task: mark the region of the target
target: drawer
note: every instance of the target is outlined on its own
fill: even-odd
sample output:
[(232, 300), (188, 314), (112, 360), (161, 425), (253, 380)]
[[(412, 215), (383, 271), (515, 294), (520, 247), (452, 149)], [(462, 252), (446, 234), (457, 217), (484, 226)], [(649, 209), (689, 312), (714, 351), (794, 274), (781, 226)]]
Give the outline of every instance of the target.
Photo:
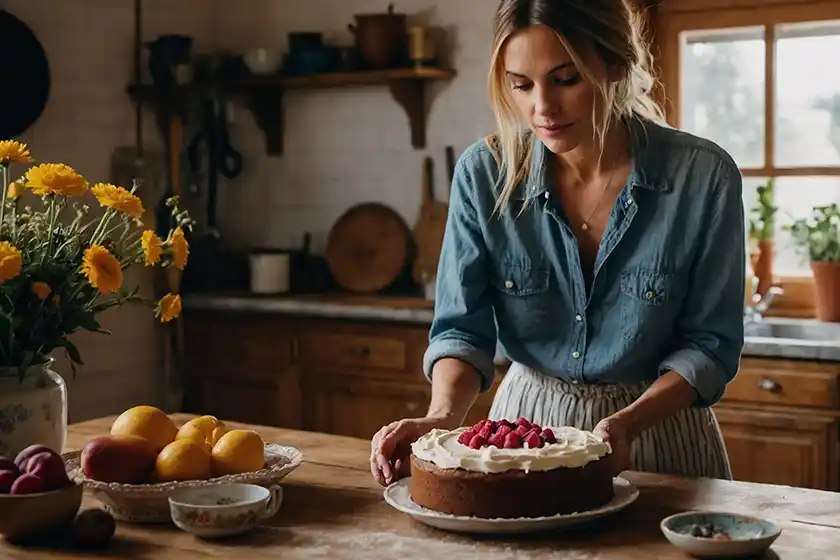
[(840, 408), (840, 395), (838, 395), (838, 380), (840, 369), (836, 364), (824, 364), (816, 362), (785, 360), (743, 359), (740, 371), (727, 388), (724, 399), (730, 401), (835, 409)]
[(400, 338), (343, 332), (328, 332), (306, 331), (297, 336), (297, 358), (303, 363), (328, 366), (373, 368), (402, 371), (406, 369), (407, 343)]

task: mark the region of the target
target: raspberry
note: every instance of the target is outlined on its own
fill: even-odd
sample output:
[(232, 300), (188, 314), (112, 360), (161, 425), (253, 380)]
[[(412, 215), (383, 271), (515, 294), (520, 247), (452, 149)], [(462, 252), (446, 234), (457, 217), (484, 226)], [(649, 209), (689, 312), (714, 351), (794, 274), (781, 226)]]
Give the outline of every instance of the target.
[(483, 447), (487, 444), (487, 439), (482, 437), (481, 435), (476, 435), (471, 439), (468, 446), (474, 449), (479, 449)]
[(488, 443), (490, 446), (494, 446), (498, 448), (504, 448), (505, 436), (499, 433), (496, 433), (489, 438)]
[(516, 431), (512, 431), (505, 436), (504, 444), (504, 448), (512, 449), (521, 448), (521, 437)]
[(489, 439), (493, 434), (492, 429), (490, 425), (486, 425), (478, 431), (478, 435), (482, 436), (485, 440), (489, 440)]
[(523, 441), (528, 447), (532, 449), (541, 447), (542, 441), (539, 436), (538, 432), (534, 431), (529, 431), (525, 437)]
[(530, 429), (535, 430), (539, 433), (542, 431), (542, 427), (536, 423), (531, 423), (530, 425)]
[(502, 425), (497, 428), (497, 429), (495, 433), (500, 435), (503, 437), (515, 430), (512, 427), (508, 425)]
[(476, 435), (476, 432), (472, 429), (467, 429), (459, 435), (457, 441), (464, 445), (468, 445), (472, 437)]
[(517, 425), (519, 426), (515, 429), (515, 433), (517, 433), (520, 437), (524, 437), (530, 430), (529, 427), (522, 425)]
[(499, 427), (504, 426), (512, 429), (516, 426), (508, 420), (506, 419), (502, 419), (498, 421)]
[(531, 423), (525, 418), (521, 415), (515, 422), (516, 425), (521, 426), (530, 427)]
[(544, 428), (541, 435), (545, 442), (551, 444), (556, 443), (556, 437), (552, 430), (548, 428)]

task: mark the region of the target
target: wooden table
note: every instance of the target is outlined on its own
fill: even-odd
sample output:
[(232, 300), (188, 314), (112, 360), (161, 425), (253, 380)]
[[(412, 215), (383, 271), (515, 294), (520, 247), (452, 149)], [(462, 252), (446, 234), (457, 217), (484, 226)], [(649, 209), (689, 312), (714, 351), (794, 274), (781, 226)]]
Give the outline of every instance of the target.
[[(499, 539), (455, 535), (428, 527), (393, 509), (383, 500), (382, 489), (373, 481), (369, 469), (369, 441), (358, 439), (256, 426), (266, 440), (295, 446), (304, 452), (304, 463), (284, 480), (285, 501), (278, 515), (254, 533), (221, 541), (202, 541), (174, 527), (120, 523), (107, 555), (126, 558), (243, 558), (245, 554), (261, 557), (291, 558), (414, 559), (430, 558), (451, 560), (474, 559), (478, 553), (489, 560), (516, 558), (562, 558), (568, 560), (644, 559), (649, 560), (683, 559), (688, 558), (664, 539), (657, 525), (662, 518), (677, 511), (704, 508), (759, 515), (780, 523), (784, 531), (764, 559), (837, 560), (840, 543), (840, 495), (829, 492), (747, 483), (671, 477), (631, 472), (624, 475), (640, 489), (641, 497), (623, 512), (593, 527), (539, 536), (518, 536)], [(68, 431), (68, 450), (79, 449), (91, 438), (108, 432), (113, 417), (72, 425)], [(0, 559), (83, 558), (88, 556), (65, 551), (17, 548), (0, 542)], [(97, 502), (86, 495), (83, 507), (97, 507)], [(191, 417), (174, 415), (179, 425)]]

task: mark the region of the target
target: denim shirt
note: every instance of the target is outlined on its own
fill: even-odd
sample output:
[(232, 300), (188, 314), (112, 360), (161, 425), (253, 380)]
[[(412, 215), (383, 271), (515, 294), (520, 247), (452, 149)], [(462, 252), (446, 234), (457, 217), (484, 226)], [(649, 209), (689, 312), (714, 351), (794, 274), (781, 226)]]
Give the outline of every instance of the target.
[[(549, 164), (553, 156), (536, 136), (528, 182), (519, 185), (506, 210), (494, 213), (494, 206), (502, 185), (495, 153), (483, 139), (469, 147), (457, 161), (436, 284), (435, 311), (423, 364), (425, 376), (430, 380), (435, 362), (444, 357), (458, 358), (473, 366), (480, 375), (482, 393), (490, 389), (495, 373), (493, 360), (497, 345), (510, 360), (571, 383), (633, 383), (651, 381), (671, 369), (690, 383), (699, 394), (698, 407), (715, 404), (737, 372), (744, 340), (743, 314), (745, 293), (746, 237), (741, 175), (732, 158), (715, 143), (684, 132), (634, 118), (629, 121), (632, 152), (632, 172), (617, 198), (599, 246), (589, 291), (582, 272), (577, 242), (556, 198)], [(519, 214), (526, 198), (530, 204)]]

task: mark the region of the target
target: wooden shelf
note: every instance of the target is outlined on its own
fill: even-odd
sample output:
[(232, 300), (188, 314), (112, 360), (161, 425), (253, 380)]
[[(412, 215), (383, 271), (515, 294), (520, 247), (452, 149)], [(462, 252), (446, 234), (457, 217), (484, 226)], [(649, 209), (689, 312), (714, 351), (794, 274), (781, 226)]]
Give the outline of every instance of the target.
[(214, 83), (196, 83), (165, 90), (152, 85), (133, 85), (128, 88), (129, 95), (136, 101), (153, 105), (158, 113), (158, 120), (164, 131), (169, 115), (180, 110), (182, 104), (197, 96), (215, 91), (224, 96), (244, 99), (252, 112), (258, 125), (265, 135), (267, 154), (278, 156), (283, 154), (284, 145), (283, 95), (285, 91), (311, 89), (338, 88), (383, 85), (388, 87), (393, 98), (405, 111), (409, 120), (412, 147), (423, 149), (426, 145), (426, 87), (429, 82), (452, 79), (456, 74), (454, 70), (433, 68), (407, 69), (400, 68), (374, 71), (340, 72), (303, 76), (248, 77), (243, 79)]

